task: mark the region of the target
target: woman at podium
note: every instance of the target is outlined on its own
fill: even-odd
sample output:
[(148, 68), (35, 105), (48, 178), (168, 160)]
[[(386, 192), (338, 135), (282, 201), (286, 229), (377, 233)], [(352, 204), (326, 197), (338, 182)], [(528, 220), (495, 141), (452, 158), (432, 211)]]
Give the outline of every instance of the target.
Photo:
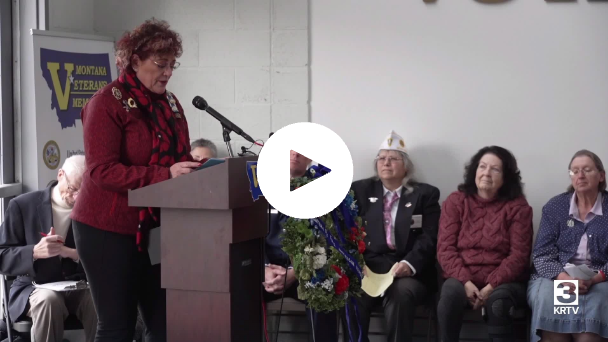
[(146, 327), (146, 341), (166, 341), (166, 319), (165, 294), (160, 285), (160, 265), (152, 265), (144, 242), (148, 231), (160, 225), (159, 208), (137, 208), (128, 206), (128, 191), (146, 186), (189, 173), (200, 164), (191, 160), (188, 128), (183, 109), (176, 97), (166, 89), (173, 72), (180, 64), (175, 60), (182, 55), (181, 37), (165, 22), (152, 19), (145, 22), (121, 38), (116, 47), (116, 62), (120, 72), (119, 78), (97, 92), (90, 100), (81, 113), (87, 169), (84, 175), (78, 201), (72, 215), (76, 245), (89, 282), (99, 321), (95, 341), (131, 341), (137, 320), (138, 305)]

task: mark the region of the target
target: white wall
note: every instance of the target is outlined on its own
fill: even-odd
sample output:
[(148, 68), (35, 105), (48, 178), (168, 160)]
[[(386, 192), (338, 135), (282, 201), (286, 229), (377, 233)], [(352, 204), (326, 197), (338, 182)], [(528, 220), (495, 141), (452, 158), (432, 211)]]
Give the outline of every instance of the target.
[(48, 0), (48, 8), (46, 12), (48, 12), (48, 29), (52, 31), (66, 31), (71, 32), (86, 33), (90, 34), (94, 33), (94, 0)]
[(311, 0), (311, 121), (325, 125), (340, 135), (349, 147), (354, 160), (355, 179), (372, 176), (371, 163), (382, 140), (393, 129), (403, 136), (419, 171), (419, 179), (438, 186), (442, 192), (441, 201), (454, 190), (462, 178), (464, 163), (481, 147), (494, 143), (510, 149), (518, 159), (528, 199), (534, 208), (535, 229), (538, 228), (542, 205), (551, 197), (565, 190), (568, 184), (567, 165), (574, 152), (585, 147), (595, 152), (608, 164), (608, 39), (604, 36), (608, 28), (608, 3), (583, 0), (571, 3), (552, 3), (541, 0), (515, 0), (502, 4), (483, 4), (473, 0), (439, 0), (434, 4), (426, 4), (421, 0), (381, 0), (377, 1)]
[[(181, 66), (174, 74), (169, 86), (184, 106), (189, 125), (191, 139), (204, 138), (211, 139), (217, 144), (221, 154), (226, 155), (221, 126), (215, 119), (195, 109), (191, 102), (195, 95), (202, 95), (212, 107), (234, 122), (254, 138), (266, 140), (269, 133), (293, 122), (309, 121), (308, 14), (308, 0), (300, 0), (86, 0), (80, 6), (89, 12), (84, 17), (92, 16), (92, 21), (77, 20), (70, 22), (69, 10), (50, 11), (51, 27), (67, 27), (85, 31), (92, 28), (96, 34), (109, 35), (118, 38), (124, 31), (132, 29), (147, 19), (154, 17), (165, 20), (183, 36), (184, 53), (180, 60)], [(240, 151), (240, 146), (250, 146), (233, 132), (232, 137), (236, 151)], [(77, 4), (77, 0), (51, 0), (69, 6)], [(63, 21), (57, 24), (58, 17)]]

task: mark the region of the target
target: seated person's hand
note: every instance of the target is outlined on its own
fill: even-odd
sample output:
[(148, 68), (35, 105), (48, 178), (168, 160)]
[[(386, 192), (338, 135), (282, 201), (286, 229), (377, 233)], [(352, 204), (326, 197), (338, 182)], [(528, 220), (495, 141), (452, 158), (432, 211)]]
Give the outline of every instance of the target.
[(555, 279), (558, 280), (575, 280), (565, 272), (561, 272)]
[[(561, 272), (556, 278), (556, 280), (576, 280), (573, 278), (565, 272)], [(570, 294), (574, 293), (574, 289), (576, 288), (573, 283), (563, 283), (563, 284), (568, 286), (569, 288), (569, 292)], [(579, 287), (582, 285), (580, 280), (579, 283)], [(579, 289), (579, 294), (580, 292), (580, 287)]]
[(579, 294), (585, 294), (589, 291), (591, 286), (593, 285), (592, 280), (592, 279), (587, 280), (583, 280), (578, 278), (575, 279), (578, 280)]
[(476, 310), (482, 307), (484, 303), (483, 303), (482, 299), (478, 298), (477, 298), (475, 302), (472, 305), (473, 310)]
[(412, 276), (413, 273), (411, 269), (407, 263), (403, 262), (399, 262), (393, 271), (393, 276), (397, 278), (406, 277)]
[(34, 246), (33, 253), (34, 260), (40, 259), (44, 259), (54, 257), (60, 255), (64, 243), (63, 239), (60, 235), (56, 235), (55, 231), (53, 227), (51, 227), (50, 232), (46, 236), (42, 238), (40, 242)]
[(475, 310), (481, 307), (482, 303), (480, 291), (478, 289), (471, 281), (467, 281), (464, 285), (466, 295), (469, 302), (473, 308)]
[(76, 249), (71, 248), (69, 247), (63, 246), (61, 247), (60, 256), (63, 258), (69, 258), (75, 261), (77, 261), (79, 258), (78, 254), (76, 250)]
[(272, 264), (265, 268), (265, 281), (263, 284), (266, 291), (270, 293), (277, 294), (281, 294), (284, 290), (289, 288), (295, 281), (295, 273), (293, 269), (287, 270), (283, 267)]
[(487, 284), (483, 289), (481, 289), (479, 293), (481, 302), (483, 302), (480, 304), (485, 304), (494, 289), (492, 285), (491, 284)]
[(590, 286), (594, 285), (598, 283), (604, 282), (604, 279), (602, 275), (603, 274), (597, 274), (592, 278), (591, 279), (591, 284)]

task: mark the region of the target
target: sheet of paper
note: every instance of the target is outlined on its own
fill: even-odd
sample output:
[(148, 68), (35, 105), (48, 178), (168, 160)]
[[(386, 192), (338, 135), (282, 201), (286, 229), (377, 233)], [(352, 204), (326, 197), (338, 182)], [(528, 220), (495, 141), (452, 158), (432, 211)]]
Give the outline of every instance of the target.
[(156, 228), (152, 229), (149, 232), (148, 243), (149, 241), (148, 247), (148, 251), (150, 259), (152, 265), (161, 264), (160, 239), (160, 227)]
[(571, 277), (580, 279), (584, 280), (588, 280), (595, 276), (597, 273), (591, 269), (586, 265), (585, 264), (576, 266), (576, 265), (571, 264), (567, 264), (564, 268), (564, 269)]
[(394, 268), (398, 264), (395, 264), (388, 273), (384, 274), (377, 274), (373, 272), (365, 266), (367, 275), (363, 277), (362, 282), (362, 288), (366, 293), (372, 297), (377, 297), (384, 293), (387, 288), (393, 283), (394, 278), (392, 273)]
[(34, 287), (37, 288), (46, 289), (58, 292), (70, 291), (86, 289), (88, 288), (88, 284), (83, 281), (62, 281), (58, 282), (49, 283), (41, 284), (37, 284), (33, 282)]
[(587, 276), (589, 277), (589, 279), (593, 277), (597, 274), (597, 272), (588, 267), (586, 264), (584, 264), (578, 266), (578, 269)]

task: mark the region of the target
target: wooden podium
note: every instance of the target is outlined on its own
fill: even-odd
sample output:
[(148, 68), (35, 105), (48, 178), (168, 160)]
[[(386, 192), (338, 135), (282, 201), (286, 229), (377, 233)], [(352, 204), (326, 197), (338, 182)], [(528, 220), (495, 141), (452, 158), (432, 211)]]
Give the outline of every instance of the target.
[(167, 290), (167, 333), (169, 342), (206, 341), (223, 342), (262, 341), (261, 289), (263, 278), (263, 239), (267, 233), (268, 205), (263, 196), (253, 202), (246, 170), (246, 161), (256, 161), (257, 157), (229, 158), (224, 163), (129, 192), (129, 207), (161, 207), (161, 286)]

